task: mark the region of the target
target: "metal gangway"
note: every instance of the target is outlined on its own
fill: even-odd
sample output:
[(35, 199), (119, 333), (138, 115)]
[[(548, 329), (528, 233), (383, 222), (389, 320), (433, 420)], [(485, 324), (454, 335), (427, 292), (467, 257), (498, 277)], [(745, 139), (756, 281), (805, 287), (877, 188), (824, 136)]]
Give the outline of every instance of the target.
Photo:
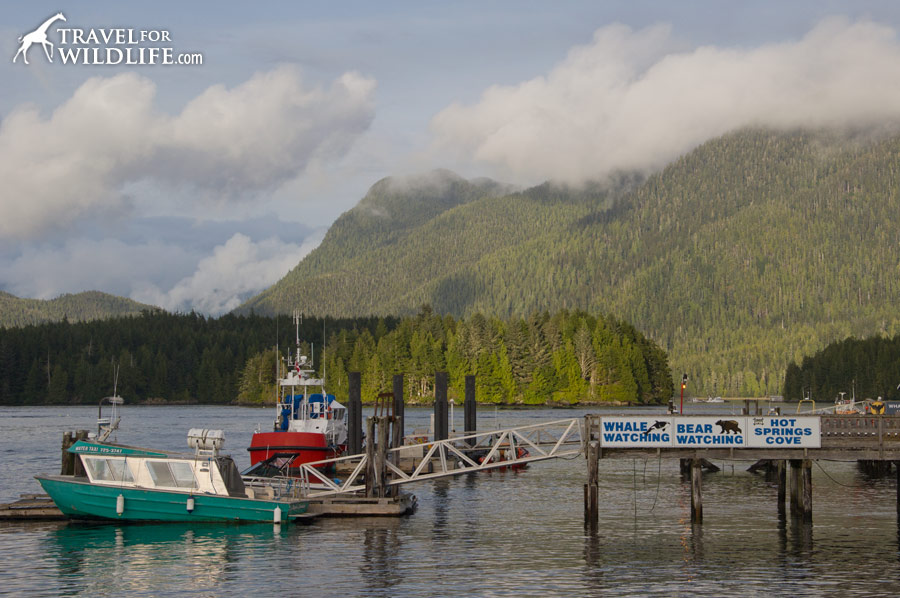
[[(366, 491), (365, 475), (383, 460), (383, 466), (388, 473), (382, 483), (387, 487), (493, 469), (517, 466), (555, 458), (573, 458), (583, 452), (583, 422), (579, 419), (567, 419), (453, 437), (449, 439), (401, 446), (383, 451), (369, 450), (365, 453), (308, 463), (301, 466), (299, 474), (301, 487), (305, 498), (317, 498)], [(337, 479), (330, 479), (323, 471), (333, 469), (352, 472)], [(414, 464), (411, 472), (404, 471), (403, 465)]]

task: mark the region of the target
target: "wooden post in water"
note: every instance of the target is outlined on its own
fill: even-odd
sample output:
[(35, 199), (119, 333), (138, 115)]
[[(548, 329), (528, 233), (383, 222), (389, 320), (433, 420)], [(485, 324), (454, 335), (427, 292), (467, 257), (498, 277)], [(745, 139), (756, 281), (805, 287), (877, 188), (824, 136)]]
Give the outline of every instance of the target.
[(600, 442), (599, 416), (589, 414), (585, 415), (583, 446), (588, 469), (588, 477), (587, 482), (584, 486), (584, 527), (590, 533), (597, 533), (599, 526), (599, 460), (601, 451)]
[(476, 399), (475, 395), (476, 383), (475, 375), (467, 375), (465, 378), (464, 418), (464, 435), (473, 434), (477, 432), (476, 412)]
[[(358, 372), (350, 372), (348, 378), (348, 453), (353, 455), (362, 453), (362, 415), (361, 392), (361, 374)], [(374, 440), (370, 438), (370, 443)]]
[(397, 374), (393, 376), (393, 414), (394, 418), (393, 422), (391, 438), (391, 447), (396, 448), (402, 446), (405, 433), (404, 413), (405, 407), (403, 394), (404, 386), (403, 374)]
[(74, 455), (68, 452), (68, 448), (74, 443), (72, 432), (64, 432), (62, 442), (61, 467), (61, 475), (72, 475), (74, 471), (74, 460), (73, 462)]
[(389, 417), (381, 417), (376, 419), (378, 441), (376, 446), (375, 459), (376, 496), (381, 499), (387, 495), (387, 455), (389, 444)]
[(802, 478), (801, 513), (803, 521), (812, 522), (812, 475), (811, 460), (805, 458), (802, 462)]
[(702, 497), (702, 464), (700, 458), (693, 458), (690, 465), (691, 479), (691, 523), (702, 523), (703, 516)]
[[(76, 455), (72, 455), (73, 459), (72, 472), (75, 477), (85, 477), (86, 474), (82, 460)], [(74, 437), (74, 441), (86, 441), (88, 438), (88, 430), (77, 430)]]
[[(900, 461), (895, 461), (894, 464), (896, 470), (897, 486), (897, 492), (896, 503), (898, 516), (900, 516)], [(900, 529), (900, 519), (898, 519), (898, 529)]]
[(366, 463), (367, 463), (365, 480), (366, 482), (366, 497), (375, 497), (378, 484), (375, 450), (376, 443), (375, 440), (375, 423), (376, 417), (367, 417), (366, 423), (367, 427), (366, 434)]
[(791, 514), (794, 518), (802, 516), (801, 503), (801, 494), (802, 478), (801, 474), (802, 460), (794, 459), (790, 459), (790, 492)]
[(778, 514), (785, 514), (786, 486), (786, 464), (785, 460), (781, 459), (776, 461), (777, 494), (778, 498)]
[(436, 441), (448, 439), (448, 407), (447, 396), (448, 376), (447, 372), (435, 372), (435, 400), (434, 407), (435, 421), (434, 440)]

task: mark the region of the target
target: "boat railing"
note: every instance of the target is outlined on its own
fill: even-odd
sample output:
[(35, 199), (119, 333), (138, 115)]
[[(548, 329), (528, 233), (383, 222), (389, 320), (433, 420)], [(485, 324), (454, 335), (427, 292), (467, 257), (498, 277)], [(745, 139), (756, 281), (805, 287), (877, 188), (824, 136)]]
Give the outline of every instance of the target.
[(244, 487), (252, 492), (248, 493), (253, 498), (267, 498), (271, 500), (297, 500), (309, 493), (309, 483), (307, 477), (269, 477), (243, 476)]

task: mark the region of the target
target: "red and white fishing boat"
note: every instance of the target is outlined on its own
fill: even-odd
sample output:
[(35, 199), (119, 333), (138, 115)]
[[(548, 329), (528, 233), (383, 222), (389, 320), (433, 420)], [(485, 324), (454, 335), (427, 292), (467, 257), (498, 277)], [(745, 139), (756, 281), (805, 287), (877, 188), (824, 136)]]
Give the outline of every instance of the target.
[(294, 319), (297, 331), (295, 355), (288, 354), (286, 361), (279, 360), (279, 370), (286, 372), (278, 381), (278, 395), (273, 430), (269, 432), (257, 431), (253, 434), (250, 447), (251, 468), (244, 475), (267, 476), (283, 475), (290, 476), (302, 464), (338, 457), (346, 449), (347, 437), (347, 409), (324, 390), (324, 378), (317, 378), (311, 362), (306, 355), (301, 355), (299, 335), (300, 314), (295, 314)]

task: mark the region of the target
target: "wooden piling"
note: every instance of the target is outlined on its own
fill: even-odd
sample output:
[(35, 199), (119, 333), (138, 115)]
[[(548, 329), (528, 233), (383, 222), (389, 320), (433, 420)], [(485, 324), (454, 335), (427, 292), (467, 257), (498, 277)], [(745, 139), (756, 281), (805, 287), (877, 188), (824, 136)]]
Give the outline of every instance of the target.
[(700, 458), (693, 458), (690, 463), (691, 481), (691, 523), (702, 523), (703, 516), (702, 497), (702, 464)]
[[(897, 489), (897, 493), (896, 502), (898, 516), (900, 516), (900, 461), (895, 461), (894, 464), (896, 472)], [(900, 520), (898, 520), (898, 529), (900, 529)]]
[(600, 445), (599, 440), (592, 440), (588, 443), (587, 452), (588, 480), (584, 487), (584, 502), (585, 524), (586, 529), (592, 533), (598, 532), (599, 524), (599, 474), (598, 469), (599, 465)]
[(376, 492), (377, 497), (384, 498), (387, 494), (387, 453), (389, 446), (389, 441), (390, 417), (381, 417), (376, 420), (378, 441), (376, 446), (375, 459), (375, 468), (377, 485)]
[[(77, 455), (72, 455), (73, 459), (73, 475), (77, 477), (86, 477), (86, 474), (82, 460)], [(88, 430), (77, 430), (75, 433), (75, 441), (86, 441), (88, 438)]]
[(348, 453), (353, 455), (362, 453), (362, 415), (361, 392), (361, 374), (358, 372), (350, 372), (348, 378)]
[(785, 514), (786, 486), (786, 464), (785, 460), (781, 459), (776, 462), (777, 493), (778, 509), (778, 514)]
[(811, 460), (807, 459), (802, 460), (798, 459), (790, 459), (791, 475), (791, 515), (806, 522), (812, 522), (812, 489)]
[(403, 438), (405, 434), (405, 406), (403, 394), (404, 386), (403, 374), (396, 374), (393, 378), (393, 416), (394, 416), (391, 434), (391, 447), (396, 448), (403, 445)]
[(61, 475), (74, 475), (74, 455), (68, 452), (68, 448), (74, 443), (73, 432), (64, 432), (62, 442), (61, 467)]
[(376, 491), (378, 484), (377, 476), (378, 476), (376, 463), (375, 448), (376, 444), (375, 439), (375, 417), (369, 417), (366, 421), (366, 461), (367, 463), (365, 481), (366, 481), (366, 496), (370, 498), (376, 497)]
[(447, 372), (435, 372), (435, 397), (434, 410), (435, 420), (434, 441), (445, 440), (449, 437), (447, 390), (448, 382), (448, 376)]
[(464, 434), (469, 435), (477, 432), (476, 411), (476, 399), (475, 395), (476, 383), (475, 375), (467, 375), (465, 378), (464, 411)]
[(792, 459), (789, 460), (790, 468), (790, 509), (792, 517), (797, 517), (801, 515), (800, 505), (801, 479), (800, 471), (802, 463), (802, 460)]
[(801, 515), (803, 521), (812, 522), (812, 473), (811, 460), (805, 458), (802, 462), (802, 476)]

